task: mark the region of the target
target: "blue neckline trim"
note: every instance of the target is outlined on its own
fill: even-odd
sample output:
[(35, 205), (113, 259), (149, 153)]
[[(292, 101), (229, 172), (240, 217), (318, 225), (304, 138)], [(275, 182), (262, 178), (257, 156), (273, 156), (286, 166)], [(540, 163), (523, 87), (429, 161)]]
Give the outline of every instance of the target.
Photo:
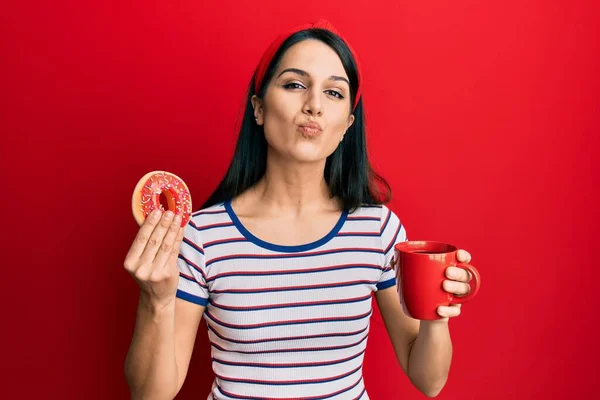
[(314, 249), (323, 245), (329, 241), (337, 235), (346, 221), (348, 214), (347, 210), (343, 211), (338, 221), (331, 231), (324, 237), (314, 242), (300, 245), (278, 245), (260, 239), (247, 230), (236, 215), (231, 205), (231, 201), (227, 201), (223, 203), (226, 211), (236, 227), (247, 240), (259, 246), (269, 250), (280, 252), (302, 252)]

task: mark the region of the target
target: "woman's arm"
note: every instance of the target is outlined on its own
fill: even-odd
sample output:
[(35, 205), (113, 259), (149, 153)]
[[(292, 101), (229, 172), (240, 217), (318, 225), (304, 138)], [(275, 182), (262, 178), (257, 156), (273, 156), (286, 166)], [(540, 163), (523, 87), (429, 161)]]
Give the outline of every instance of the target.
[(131, 392), (131, 399), (173, 399), (181, 388), (186, 377), (194, 345), (198, 327), (204, 311), (205, 307), (201, 306), (176, 298), (167, 305), (159, 308), (153, 305), (142, 295), (139, 302), (135, 329), (132, 342), (127, 357), (125, 365), (125, 373)]
[(452, 348), (447, 321), (421, 321), (410, 318), (403, 312), (395, 285), (386, 289), (377, 291), (375, 295), (382, 317), (400, 365), (414, 386), (428, 397), (433, 397), (437, 396), (446, 383), (451, 362)]

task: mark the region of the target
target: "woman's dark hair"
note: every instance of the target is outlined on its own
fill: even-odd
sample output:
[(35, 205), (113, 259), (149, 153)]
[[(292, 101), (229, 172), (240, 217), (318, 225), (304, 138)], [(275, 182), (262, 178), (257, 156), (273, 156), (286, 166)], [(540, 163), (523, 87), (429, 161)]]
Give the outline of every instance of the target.
[[(373, 170), (368, 159), (366, 141), (364, 112), (361, 98), (354, 112), (355, 120), (334, 152), (327, 158), (324, 173), (324, 177), (332, 197), (340, 197), (345, 209), (351, 212), (361, 205), (385, 204), (391, 200), (391, 188), (385, 179)], [(267, 144), (262, 126), (256, 125), (251, 100), (254, 93), (254, 76), (250, 83), (243, 117), (233, 158), (224, 178), (201, 208), (206, 208), (232, 199), (251, 187), (264, 176), (266, 170)], [(291, 46), (307, 39), (319, 40), (333, 49), (339, 56), (350, 82), (351, 94), (350, 105), (354, 104), (358, 83), (357, 66), (348, 48), (342, 39), (328, 30), (320, 29), (309, 29), (292, 34), (279, 48), (268, 67), (257, 97), (264, 98), (268, 85), (279, 65), (281, 58)]]

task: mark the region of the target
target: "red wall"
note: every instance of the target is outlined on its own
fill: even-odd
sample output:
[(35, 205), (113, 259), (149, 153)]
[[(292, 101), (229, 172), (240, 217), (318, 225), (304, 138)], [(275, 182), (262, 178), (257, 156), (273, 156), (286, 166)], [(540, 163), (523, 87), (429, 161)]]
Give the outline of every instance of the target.
[[(479, 295), (451, 325), (455, 353), (449, 381), (439, 399), (552, 399), (591, 398), (598, 374), (597, 319), (599, 302), (592, 295), (600, 277), (594, 256), (599, 237), (598, 155), (600, 147), (598, 4), (590, 1), (374, 1), (280, 2), (275, 0), (240, 4), (229, 1), (112, 2), (13, 2), (0, 11), (0, 112), (3, 230), (0, 289), (2, 312), (0, 371), (2, 398), (127, 399), (122, 366), (132, 333), (138, 288), (121, 266), (137, 228), (129, 209), (134, 184), (147, 171), (163, 168), (186, 179), (198, 207), (217, 183), (229, 162), (235, 139), (234, 126), (246, 87), (260, 55), (276, 34), (296, 24), (322, 17), (329, 18), (352, 43), (362, 60), (371, 154), (375, 164), (392, 184), (395, 196), (392, 206), (403, 221), (411, 238), (446, 240), (470, 251), (484, 281)], [(373, 400), (421, 398), (396, 365), (380, 316), (375, 314), (365, 368), (366, 384)], [(208, 344), (202, 329), (181, 399), (205, 399), (211, 380)]]

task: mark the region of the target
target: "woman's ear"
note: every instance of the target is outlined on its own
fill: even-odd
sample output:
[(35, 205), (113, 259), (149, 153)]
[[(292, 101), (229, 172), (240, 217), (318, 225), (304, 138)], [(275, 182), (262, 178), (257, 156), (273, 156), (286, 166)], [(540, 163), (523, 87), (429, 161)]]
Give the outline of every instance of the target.
[(349, 129), (351, 127), (355, 120), (355, 118), (353, 114), (350, 114), (349, 119), (348, 117), (348, 122), (347, 129)]
[(253, 108), (255, 120), (258, 125), (262, 125), (263, 123), (263, 108), (262, 101), (256, 95), (252, 95), (251, 101)]

